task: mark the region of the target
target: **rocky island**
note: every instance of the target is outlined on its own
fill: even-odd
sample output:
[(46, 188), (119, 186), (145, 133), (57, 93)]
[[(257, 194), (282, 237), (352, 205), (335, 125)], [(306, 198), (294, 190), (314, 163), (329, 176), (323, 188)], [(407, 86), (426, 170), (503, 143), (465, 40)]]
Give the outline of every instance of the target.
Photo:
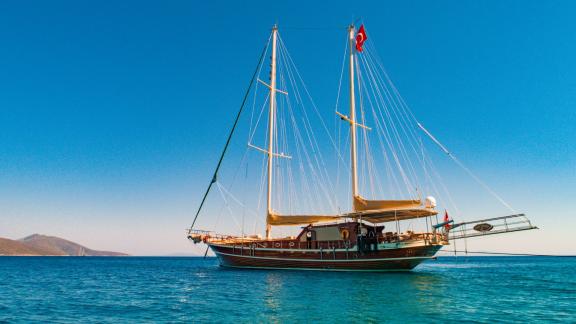
[(118, 252), (93, 250), (76, 243), (57, 237), (38, 234), (34, 234), (21, 239), (13, 240), (5, 238), (0, 238), (0, 256), (127, 256), (127, 254)]

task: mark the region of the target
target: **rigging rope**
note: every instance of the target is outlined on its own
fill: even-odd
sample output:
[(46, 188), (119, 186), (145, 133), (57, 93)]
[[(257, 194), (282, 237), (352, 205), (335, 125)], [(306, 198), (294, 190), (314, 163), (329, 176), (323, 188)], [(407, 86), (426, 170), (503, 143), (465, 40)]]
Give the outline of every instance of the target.
[[(311, 209), (316, 209), (321, 212), (320, 200), (314, 198), (316, 192), (323, 195), (334, 211), (338, 210), (331, 194), (331, 188), (334, 188), (322, 152), (322, 147), (317, 139), (311, 119), (313, 115), (308, 113), (306, 108), (311, 106), (334, 148), (335, 143), (329, 132), (319, 111), (305, 83), (287, 49), (281, 36), (279, 34), (279, 61), (278, 61), (281, 83), (290, 95), (283, 96), (280, 100), (286, 108), (278, 112), (280, 123), (279, 127), (283, 129), (283, 145), (288, 146), (288, 131), (292, 136), (296, 151), (294, 156), (295, 166), (299, 168), (301, 191), (296, 191), (295, 182), (291, 179), (292, 173), (290, 160), (278, 163), (279, 167), (285, 165), (288, 180), (285, 184), (290, 198), (295, 197), (297, 193), (302, 195), (301, 203), (306, 202)], [(297, 119), (295, 113), (298, 109), (302, 117)], [(308, 182), (316, 180), (312, 185)], [(288, 200), (289, 206), (292, 201)], [(295, 100), (291, 100), (291, 95)], [(309, 172), (309, 176), (304, 176)]]
[(235, 120), (224, 147), (210, 183), (202, 199), (193, 221), (191, 225), (190, 230), (193, 228), (200, 213), (213, 184), (217, 181), (217, 176), (224, 157), (233, 135), (244, 107), (249, 95), (253, 84), (262, 63), (265, 54), (268, 47), (268, 42), (264, 47), (260, 56), (259, 60), (252, 77), (238, 112), (236, 116)]
[(516, 211), (507, 203), (493, 190), (479, 178), (468, 168), (449, 151), (447, 150), (445, 146), (441, 143), (423, 126), (418, 122), (417, 124), (420, 129), (436, 144), (440, 147), (443, 152), (448, 156), (459, 166), (471, 177), (488, 192), (495, 198), (503, 205), (511, 211), (515, 213)]
[[(362, 59), (371, 82), (374, 99), (373, 113), (377, 126), (377, 131), (384, 137), (393, 154), (395, 142), (398, 146), (399, 155), (395, 156), (394, 161), (398, 158), (407, 164), (407, 173), (410, 177), (413, 184), (418, 185), (414, 188), (417, 197), (430, 190), (440, 195), (430, 175), (435, 175), (442, 188), (450, 195), (431, 162), (425, 163), (429, 158), (422, 144), (422, 139), (415, 126), (417, 121), (410, 109), (398, 92), (380, 61), (379, 57), (375, 48), (369, 39)], [(412, 161), (418, 162), (422, 169), (424, 177), (418, 177)], [(391, 167), (385, 150), (383, 148), (383, 155), (387, 168)], [(401, 133), (409, 141), (398, 141)], [(381, 117), (384, 125), (379, 125), (377, 114)], [(426, 166), (428, 163), (433, 173), (429, 173)], [(431, 184), (432, 188), (428, 188), (422, 184)], [(392, 119), (398, 122), (393, 124)], [(419, 180), (424, 179), (424, 183)]]
[[(477, 183), (500, 203), (512, 212), (516, 211), (494, 191), (458, 159), (426, 129), (422, 125), (414, 115), (410, 108), (393, 83), (385, 69), (371, 40), (367, 40), (365, 55), (361, 57), (367, 69), (368, 75), (377, 86), (372, 91), (379, 92), (379, 88), (382, 87), (384, 97), (379, 93), (374, 93), (374, 98), (379, 100), (383, 105), (381, 108), (377, 103), (376, 107), (384, 111), (387, 115), (388, 119), (393, 119), (386, 107), (388, 102), (391, 111), (395, 116), (404, 135), (410, 135), (417, 143), (420, 136), (415, 133), (417, 127), (406, 127), (409, 125), (416, 125), (428, 137)], [(433, 165), (430, 158), (425, 156), (420, 163), (427, 174), (426, 164), (431, 167), (431, 170), (438, 179), (443, 190), (450, 196)], [(406, 155), (405, 149), (399, 142), (400, 156), (394, 156), (396, 159), (401, 158), (407, 161), (409, 167), (407, 171), (414, 177), (411, 161)], [(384, 137), (396, 137), (399, 135), (394, 125), (391, 125), (392, 129), (391, 134), (387, 128), (385, 133), (381, 127), (377, 127), (378, 131), (383, 133)], [(454, 207), (456, 207), (451, 197), (448, 198)], [(418, 150), (409, 142), (415, 152)], [(388, 142), (388, 145), (393, 148), (392, 143)], [(371, 67), (375, 66), (379, 71)], [(425, 149), (421, 154), (424, 156)], [(377, 117), (375, 122), (378, 124)]]

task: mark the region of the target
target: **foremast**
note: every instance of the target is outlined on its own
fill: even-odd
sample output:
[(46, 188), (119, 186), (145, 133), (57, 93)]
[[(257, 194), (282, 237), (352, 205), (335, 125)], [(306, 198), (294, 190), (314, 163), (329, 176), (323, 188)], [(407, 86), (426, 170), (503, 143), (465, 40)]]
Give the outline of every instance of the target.
[[(277, 35), (278, 29), (276, 25), (272, 28), (272, 43), (271, 66), (269, 92), (270, 90), (269, 103), (268, 151), (267, 153), (268, 157), (267, 171), (268, 175), (267, 188), (267, 216), (272, 214), (273, 213), (272, 202), (273, 169), (274, 147), (274, 142), (275, 136), (274, 136), (276, 120), (276, 61), (277, 39)], [(266, 228), (266, 239), (270, 239), (271, 224), (269, 222), (267, 217)]]

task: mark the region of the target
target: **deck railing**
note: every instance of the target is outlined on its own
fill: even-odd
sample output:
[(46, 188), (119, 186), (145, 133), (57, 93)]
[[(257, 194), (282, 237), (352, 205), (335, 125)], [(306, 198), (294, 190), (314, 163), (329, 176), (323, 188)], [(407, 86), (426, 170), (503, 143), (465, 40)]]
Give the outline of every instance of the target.
[[(229, 239), (225, 243), (233, 243), (238, 248), (246, 248), (250, 249), (259, 248), (290, 249), (320, 249), (327, 250), (353, 248), (358, 244), (358, 241), (346, 240), (338, 240), (320, 241), (316, 240), (306, 241), (302, 241), (294, 239), (282, 239), (265, 241), (259, 240), (244, 240), (240, 237), (233, 240)], [(403, 235), (381, 236), (374, 238), (365, 237), (364, 244), (368, 245), (372, 244), (393, 243), (397, 243), (412, 240), (424, 240), (427, 244), (438, 243), (446, 240), (445, 235), (438, 233), (412, 233)]]
[[(240, 237), (236, 236), (219, 234), (211, 231), (197, 230), (187, 230), (188, 238), (196, 242), (215, 242), (229, 244), (233, 244), (239, 248), (265, 248), (288, 249), (321, 249), (328, 250), (353, 248), (359, 241), (357, 240), (317, 240), (303, 241), (292, 238), (287, 238), (272, 240), (265, 240), (255, 237)], [(428, 243), (438, 243), (447, 240), (446, 235), (441, 233), (412, 233), (410, 232), (398, 234), (398, 233), (387, 232), (374, 237), (365, 236), (363, 240), (363, 244), (368, 244), (397, 243), (412, 240), (423, 240)]]

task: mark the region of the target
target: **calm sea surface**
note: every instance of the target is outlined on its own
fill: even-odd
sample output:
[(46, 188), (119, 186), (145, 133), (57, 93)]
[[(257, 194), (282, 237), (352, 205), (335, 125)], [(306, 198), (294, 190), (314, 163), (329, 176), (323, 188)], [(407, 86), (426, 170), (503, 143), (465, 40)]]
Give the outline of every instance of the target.
[(509, 322), (576, 322), (576, 258), (518, 257), (446, 257), (423, 264), (414, 271), (406, 273), (360, 273), (292, 271), (234, 270), (220, 268), (215, 258), (151, 258), (129, 257), (124, 258), (86, 257), (82, 258), (52, 257), (0, 257), (0, 322), (177, 322), (385, 322)]

